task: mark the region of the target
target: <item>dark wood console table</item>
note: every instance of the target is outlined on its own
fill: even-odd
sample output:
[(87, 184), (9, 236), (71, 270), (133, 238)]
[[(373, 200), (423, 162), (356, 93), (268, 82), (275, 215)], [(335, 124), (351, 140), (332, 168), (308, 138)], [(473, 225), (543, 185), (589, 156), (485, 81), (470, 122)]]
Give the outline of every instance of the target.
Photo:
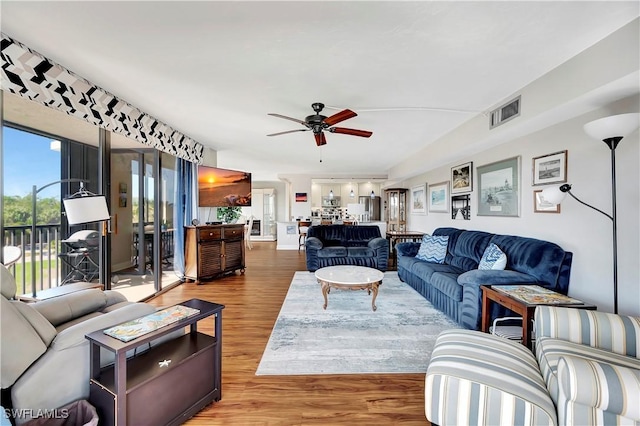
[[(207, 405), (222, 398), (221, 379), (222, 328), (222, 305), (197, 299), (191, 299), (180, 304), (200, 310), (198, 314), (185, 318), (127, 342), (108, 336), (101, 329), (85, 336), (90, 342), (90, 402), (97, 408), (101, 425), (180, 425)], [(210, 316), (214, 317), (214, 337), (197, 331), (197, 322)], [(188, 326), (189, 332), (146, 349), (146, 345), (157, 339)], [(115, 354), (115, 364), (100, 368), (100, 353), (101, 347)], [(129, 358), (126, 353), (141, 348), (142, 352)]]
[(393, 269), (397, 269), (397, 253), (395, 247), (398, 242), (410, 241), (417, 242), (421, 241), (425, 234), (423, 232), (411, 231), (386, 231), (386, 237), (390, 242), (391, 257), (393, 265)]
[(245, 257), (244, 224), (231, 224), (227, 225), (185, 226), (185, 278), (194, 280), (198, 284), (203, 280), (209, 280), (221, 275), (239, 270), (243, 274), (245, 270)]

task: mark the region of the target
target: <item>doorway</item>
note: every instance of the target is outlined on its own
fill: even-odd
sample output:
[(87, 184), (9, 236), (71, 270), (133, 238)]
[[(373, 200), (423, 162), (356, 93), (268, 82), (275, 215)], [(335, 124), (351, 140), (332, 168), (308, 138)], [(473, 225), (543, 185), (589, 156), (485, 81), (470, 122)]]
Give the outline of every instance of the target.
[(165, 287), (180, 281), (173, 269), (175, 244), (174, 237), (174, 191), (176, 179), (175, 166), (175, 157), (152, 149), (113, 149), (111, 153), (112, 212), (117, 215), (117, 229), (111, 240), (111, 251), (112, 289), (121, 292), (130, 300), (137, 301), (146, 299), (158, 293)]

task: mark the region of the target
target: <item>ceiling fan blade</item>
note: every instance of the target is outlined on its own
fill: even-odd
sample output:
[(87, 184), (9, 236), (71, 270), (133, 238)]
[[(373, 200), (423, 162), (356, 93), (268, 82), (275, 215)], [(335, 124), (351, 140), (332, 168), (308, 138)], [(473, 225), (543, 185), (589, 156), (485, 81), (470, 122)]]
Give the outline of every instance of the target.
[(325, 136), (323, 132), (319, 132), (321, 133), (314, 133), (314, 135), (316, 142), (317, 146), (321, 146), (327, 144)]
[(332, 126), (338, 123), (351, 118), (352, 118), (358, 115), (349, 109), (344, 110), (324, 119), (323, 121), (326, 126)]
[(269, 136), (276, 136), (291, 133), (298, 132), (302, 132), (310, 130), (311, 129), (298, 129), (294, 130), (290, 130), (266, 135)]
[(372, 131), (368, 131), (346, 128), (338, 127), (334, 127), (327, 130), (331, 131), (329, 132), (335, 133), (351, 135), (363, 137), (369, 138), (372, 134)]
[(272, 116), (289, 120), (296, 122), (305, 126), (306, 127), (307, 127), (307, 123), (305, 121), (290, 117), (275, 113), (268, 113), (268, 115)]

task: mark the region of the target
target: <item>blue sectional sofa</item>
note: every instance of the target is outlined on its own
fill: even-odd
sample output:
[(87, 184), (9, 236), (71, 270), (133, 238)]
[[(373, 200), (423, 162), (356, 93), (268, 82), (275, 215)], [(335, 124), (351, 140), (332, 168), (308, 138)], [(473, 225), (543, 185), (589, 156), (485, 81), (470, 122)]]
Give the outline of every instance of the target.
[[(482, 296), (481, 285), (521, 284), (537, 284), (563, 294), (568, 292), (572, 253), (564, 250), (554, 243), (525, 237), (492, 234), (487, 232), (465, 230), (454, 228), (438, 228), (431, 234), (448, 236), (448, 242), (446, 256), (443, 264), (433, 263), (416, 258), (421, 242), (404, 242), (396, 245), (399, 278), (411, 286), (436, 307), (452, 319), (465, 328), (475, 330), (480, 329)], [(486, 248), (491, 242), (495, 244), (507, 255), (507, 264), (505, 270), (481, 270), (477, 269)], [(491, 317), (505, 316), (509, 311), (497, 304), (492, 304)]]
[(307, 232), (307, 237), (305, 245), (307, 269), (312, 272), (323, 267), (338, 265), (349, 265), (364, 266), (378, 269), (384, 272), (388, 269), (389, 241), (381, 237), (379, 226), (362, 225), (320, 225), (310, 227)]

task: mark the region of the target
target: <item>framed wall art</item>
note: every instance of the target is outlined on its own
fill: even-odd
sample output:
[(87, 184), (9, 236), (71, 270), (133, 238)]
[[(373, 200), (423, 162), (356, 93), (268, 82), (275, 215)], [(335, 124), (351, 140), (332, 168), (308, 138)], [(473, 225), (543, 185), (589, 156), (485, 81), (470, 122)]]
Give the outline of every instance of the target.
[(567, 150), (565, 150), (533, 158), (532, 175), (532, 186), (544, 185), (554, 183), (562, 183), (567, 181), (567, 160), (568, 154)]
[(428, 186), (429, 208), (429, 212), (445, 212), (445, 213), (449, 211), (449, 181), (442, 182)]
[(519, 169), (520, 171), (520, 156), (511, 158), (477, 167), (478, 175), (478, 187), (479, 187), (477, 216), (512, 216), (517, 217), (520, 213), (520, 194), (521, 188)]
[(473, 165), (472, 161), (467, 163), (456, 166), (451, 168), (451, 194), (470, 192), (473, 190)]
[(466, 194), (464, 195), (455, 195), (451, 197), (451, 216), (453, 220), (470, 220), (470, 194)]
[(560, 213), (560, 204), (553, 204), (548, 201), (546, 201), (542, 195), (542, 190), (535, 190), (533, 194), (534, 196), (534, 213)]
[(423, 184), (412, 187), (411, 192), (411, 205), (410, 214), (426, 214), (426, 185)]
[(306, 192), (304, 193), (295, 193), (295, 201), (298, 202), (307, 202), (308, 200), (307, 194)]

